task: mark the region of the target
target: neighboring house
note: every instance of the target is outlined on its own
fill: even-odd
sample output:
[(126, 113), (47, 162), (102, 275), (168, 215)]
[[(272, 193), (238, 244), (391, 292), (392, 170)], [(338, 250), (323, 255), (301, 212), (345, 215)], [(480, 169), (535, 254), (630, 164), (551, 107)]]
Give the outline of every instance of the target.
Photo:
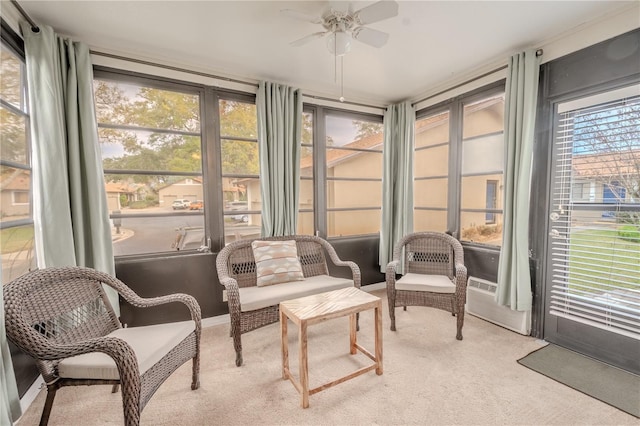
[(160, 207), (171, 207), (171, 204), (177, 199), (186, 199), (191, 201), (202, 200), (203, 198), (203, 190), (202, 179), (200, 178), (190, 177), (192, 178), (186, 178), (159, 189), (158, 194)]
[(243, 196), (246, 195), (246, 189), (245, 185), (240, 183), (239, 179), (235, 178), (223, 177), (222, 182), (223, 187), (222, 189), (224, 202), (240, 201)]
[[(382, 175), (382, 133), (373, 135), (339, 146), (332, 147), (326, 151), (327, 171), (327, 177), (350, 178), (361, 178), (365, 177), (378, 178)], [(335, 185), (332, 181), (328, 181), (327, 188), (327, 206), (347, 206), (351, 208), (379, 206), (382, 204), (380, 191), (372, 193), (361, 189), (363, 182), (358, 182), (354, 185)], [(328, 234), (333, 235), (363, 234), (380, 226), (380, 217), (375, 215), (351, 215), (347, 213), (341, 215), (338, 222), (334, 217), (337, 213), (328, 213)], [(300, 209), (313, 208), (313, 180), (300, 180)], [(301, 176), (311, 176), (313, 172), (313, 159), (311, 154), (301, 158), (300, 164), (301, 170)], [(302, 229), (310, 229), (313, 233), (313, 219), (310, 214), (308, 218), (303, 218)], [(377, 151), (353, 151), (340, 148), (379, 150)]]
[(5, 217), (10, 217), (14, 220), (29, 216), (30, 204), (29, 194), (31, 182), (30, 172), (18, 169), (10, 173), (3, 173), (0, 179), (0, 202), (2, 206), (2, 212)]
[(143, 184), (139, 184), (123, 182), (106, 182), (105, 187), (107, 198), (107, 203), (109, 211), (112, 212), (116, 210), (122, 210), (122, 196), (126, 197), (127, 204), (137, 201), (145, 199), (149, 192), (149, 190), (147, 186)]
[[(575, 203), (614, 204), (635, 203), (640, 202), (637, 195), (640, 190), (640, 150), (619, 150), (621, 151), (590, 154), (574, 154), (571, 160), (572, 174), (571, 189), (571, 201)], [(610, 211), (602, 212), (600, 208), (593, 211), (581, 211), (580, 217), (584, 219), (609, 218), (614, 218), (615, 214)]]

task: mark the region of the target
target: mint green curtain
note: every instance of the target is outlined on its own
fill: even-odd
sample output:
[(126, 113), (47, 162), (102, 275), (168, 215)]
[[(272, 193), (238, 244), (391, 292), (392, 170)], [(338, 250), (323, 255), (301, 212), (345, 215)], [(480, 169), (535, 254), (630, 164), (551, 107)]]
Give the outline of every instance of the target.
[(528, 233), (530, 201), (531, 167), (534, 139), (534, 132), (537, 103), (538, 86), (540, 59), (533, 49), (512, 56), (509, 61), (506, 84), (506, 94), (504, 135), (506, 154), (505, 159), (503, 236), (497, 282), (496, 301), (515, 310), (524, 311), (532, 308), (532, 295), (529, 265), (529, 237)]
[[(22, 23), (22, 31), (24, 36), (31, 119), (31, 128), (34, 200), (33, 207), (38, 267), (77, 265), (90, 267), (115, 276), (110, 226), (93, 97), (93, 74), (88, 46), (57, 36), (51, 28), (43, 25), (35, 34), (27, 23)], [(117, 293), (110, 288), (106, 288), (114, 309), (119, 312)]]
[(300, 146), (302, 127), (302, 92), (298, 89), (267, 82), (260, 82), (256, 100), (262, 206), (262, 237), (273, 236), (293, 235), (297, 233), (297, 222), (300, 179)]
[[(18, 420), (22, 413), (16, 381), (6, 335), (4, 307), (3, 292), (0, 292), (0, 326), (1, 330), (0, 339), (0, 359), (2, 366), (0, 373), (0, 394), (2, 395), (0, 403), (0, 425), (9, 425)], [(2, 282), (1, 275), (0, 269), (0, 282)]]
[(382, 214), (379, 251), (379, 262), (381, 273), (385, 272), (387, 263), (393, 260), (393, 246), (406, 234), (413, 232), (413, 165), (415, 121), (415, 110), (409, 101), (395, 105), (389, 106), (384, 115)]

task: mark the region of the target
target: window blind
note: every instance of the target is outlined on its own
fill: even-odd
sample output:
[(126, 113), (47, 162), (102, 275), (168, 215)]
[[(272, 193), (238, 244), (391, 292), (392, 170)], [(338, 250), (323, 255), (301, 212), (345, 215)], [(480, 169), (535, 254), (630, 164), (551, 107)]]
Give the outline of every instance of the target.
[(640, 340), (640, 96), (636, 95), (593, 105), (582, 103), (579, 108), (569, 109), (559, 105), (554, 140), (554, 174), (552, 184), (552, 210), (550, 216), (550, 245), (552, 276), (549, 310), (551, 314)]

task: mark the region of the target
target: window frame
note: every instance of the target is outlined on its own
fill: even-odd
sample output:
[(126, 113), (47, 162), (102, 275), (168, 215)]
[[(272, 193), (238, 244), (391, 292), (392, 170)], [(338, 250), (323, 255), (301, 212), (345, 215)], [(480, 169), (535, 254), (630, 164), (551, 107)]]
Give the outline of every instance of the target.
[[(183, 172), (163, 170), (156, 171), (124, 169), (103, 169), (103, 175), (115, 174), (183, 176), (186, 180), (195, 177), (202, 179), (203, 198), (206, 206), (208, 194), (207, 179), (205, 143), (206, 127), (205, 105), (206, 99), (204, 85), (193, 83), (113, 68), (104, 66), (94, 65), (93, 70), (93, 79), (126, 84), (131, 84), (156, 89), (188, 94), (197, 95), (199, 100), (200, 130), (201, 172)], [(109, 219), (116, 221), (128, 218), (148, 218), (171, 217), (198, 216), (204, 215), (204, 232), (206, 245), (210, 249), (210, 235), (207, 224), (207, 208), (203, 212), (186, 210), (177, 214), (172, 211), (164, 213), (139, 213), (135, 214), (119, 213), (109, 213)], [(197, 249), (179, 250), (169, 250), (118, 255), (114, 255), (114, 259), (123, 259), (127, 260), (142, 259), (189, 254), (193, 254)], [(96, 122), (97, 129), (103, 128), (133, 128), (126, 125), (121, 126), (115, 125), (100, 126), (100, 123)], [(195, 133), (176, 130), (175, 133)], [(144, 130), (139, 127), (135, 130)]]
[[(336, 236), (328, 236), (328, 216), (330, 211), (362, 211), (379, 209), (381, 211), (383, 207), (357, 208), (328, 208), (327, 185), (329, 181), (380, 181), (380, 192), (382, 192), (382, 178), (344, 179), (336, 179), (327, 177), (326, 162), (327, 145), (326, 140), (326, 118), (329, 116), (355, 120), (367, 121), (384, 124), (384, 116), (373, 114), (317, 105), (305, 104), (305, 108), (315, 111), (314, 130), (314, 173), (316, 197), (316, 235), (329, 240), (344, 240), (362, 237), (379, 236), (379, 230), (373, 233)], [(373, 150), (359, 150), (357, 151), (378, 152)]]
[[(37, 259), (35, 255), (35, 247), (36, 243), (33, 204), (34, 197), (33, 174), (31, 132), (30, 124), (31, 118), (28, 103), (28, 86), (26, 72), (26, 59), (24, 46), (24, 42), (12, 28), (6, 23), (4, 19), (0, 19), (0, 42), (3, 48), (15, 55), (21, 62), (21, 79), (20, 83), (21, 97), (21, 109), (8, 102), (0, 99), (0, 104), (12, 113), (24, 118), (25, 134), (25, 163), (7, 160), (0, 158), (0, 165), (29, 172), (30, 178), (30, 185), (28, 191), (18, 191), (21, 192), (28, 192), (28, 203), (15, 203), (15, 191), (12, 191), (11, 196), (12, 205), (29, 205), (29, 213), (27, 218), (12, 220), (0, 221), (0, 231), (28, 226), (34, 228), (34, 233), (31, 251), (33, 255), (30, 261), (30, 266), (26, 271), (30, 271), (33, 267), (37, 267)], [(8, 280), (5, 276), (2, 281)]]
[[(203, 186), (205, 240), (210, 252), (217, 252), (225, 246), (224, 217), (234, 213), (215, 206), (224, 206), (222, 187), (222, 178), (228, 175), (222, 173), (221, 145), (224, 135), (221, 135), (219, 104), (220, 100), (227, 100), (256, 104), (256, 95), (252, 93), (215, 87), (208, 85), (104, 66), (94, 64), (94, 78), (186, 93), (200, 93), (200, 129), (202, 161), (202, 170), (201, 175), (195, 172), (173, 172), (169, 174), (188, 177), (202, 176)], [(300, 209), (299, 214), (313, 213), (314, 234), (327, 239), (348, 239), (377, 236), (378, 232), (366, 234), (327, 237), (328, 217), (326, 186), (328, 180), (326, 174), (326, 117), (330, 116), (367, 121), (383, 124), (383, 114), (359, 112), (304, 102), (303, 112), (312, 116), (312, 144), (301, 143), (301, 146), (313, 148), (313, 176), (301, 176), (301, 180), (311, 180), (313, 184), (313, 209)], [(196, 250), (181, 250), (179, 251), (162, 251), (114, 256), (116, 260), (136, 260), (193, 254)], [(110, 214), (110, 219), (130, 218), (130, 214)], [(153, 217), (175, 216), (172, 212), (149, 214)], [(140, 174), (140, 171), (118, 170), (119, 174)], [(203, 212), (182, 211), (181, 215), (202, 215)], [(380, 190), (382, 190), (382, 178), (373, 180), (380, 182)], [(349, 209), (338, 209), (333, 210), (363, 210), (359, 208)], [(152, 175), (158, 172), (147, 172)]]
[[(421, 119), (449, 111), (449, 144), (447, 222), (447, 228), (445, 232), (453, 236), (466, 246), (479, 248), (497, 252), (501, 250), (499, 246), (478, 242), (461, 240), (461, 212), (469, 209), (461, 209), (462, 201), (462, 163), (464, 106), (492, 96), (505, 91), (506, 79), (502, 79), (490, 84), (416, 111), (416, 121)], [(498, 214), (503, 214), (502, 208), (489, 211)]]
[[(257, 109), (256, 100), (256, 95), (235, 92), (223, 90), (218, 91), (214, 90), (215, 104), (215, 117), (213, 118), (216, 124), (215, 151), (214, 155), (217, 160), (217, 165), (218, 171), (215, 175), (218, 182), (213, 186), (220, 187), (215, 196), (221, 209), (216, 209), (220, 215), (220, 235), (217, 237), (219, 242), (216, 248), (220, 249), (225, 246), (226, 235), (224, 231), (225, 218), (228, 217), (238, 215), (238, 210), (226, 210), (223, 194), (223, 179), (228, 177), (235, 178), (246, 178), (257, 179), (260, 183), (260, 174), (224, 173), (222, 165), (222, 141), (234, 141), (255, 143), (259, 153), (258, 130), (256, 127), (256, 138), (246, 138), (227, 135), (223, 135), (221, 130), (222, 122), (219, 110), (220, 101), (229, 101), (249, 104), (253, 104)], [(262, 212), (258, 210), (240, 210), (247, 214), (258, 214), (262, 217)]]

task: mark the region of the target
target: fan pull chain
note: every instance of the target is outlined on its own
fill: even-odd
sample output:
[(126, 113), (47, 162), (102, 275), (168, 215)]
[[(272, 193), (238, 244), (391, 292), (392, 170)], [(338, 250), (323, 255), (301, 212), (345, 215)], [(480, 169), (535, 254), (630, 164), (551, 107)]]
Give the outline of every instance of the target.
[(334, 83), (338, 84), (338, 74), (337, 67), (338, 69), (337, 61), (338, 63), (337, 46), (337, 37), (334, 36)]
[(346, 55), (342, 55), (341, 58), (341, 84), (340, 99), (339, 97), (340, 102), (344, 102), (345, 98), (344, 97), (344, 56)]

